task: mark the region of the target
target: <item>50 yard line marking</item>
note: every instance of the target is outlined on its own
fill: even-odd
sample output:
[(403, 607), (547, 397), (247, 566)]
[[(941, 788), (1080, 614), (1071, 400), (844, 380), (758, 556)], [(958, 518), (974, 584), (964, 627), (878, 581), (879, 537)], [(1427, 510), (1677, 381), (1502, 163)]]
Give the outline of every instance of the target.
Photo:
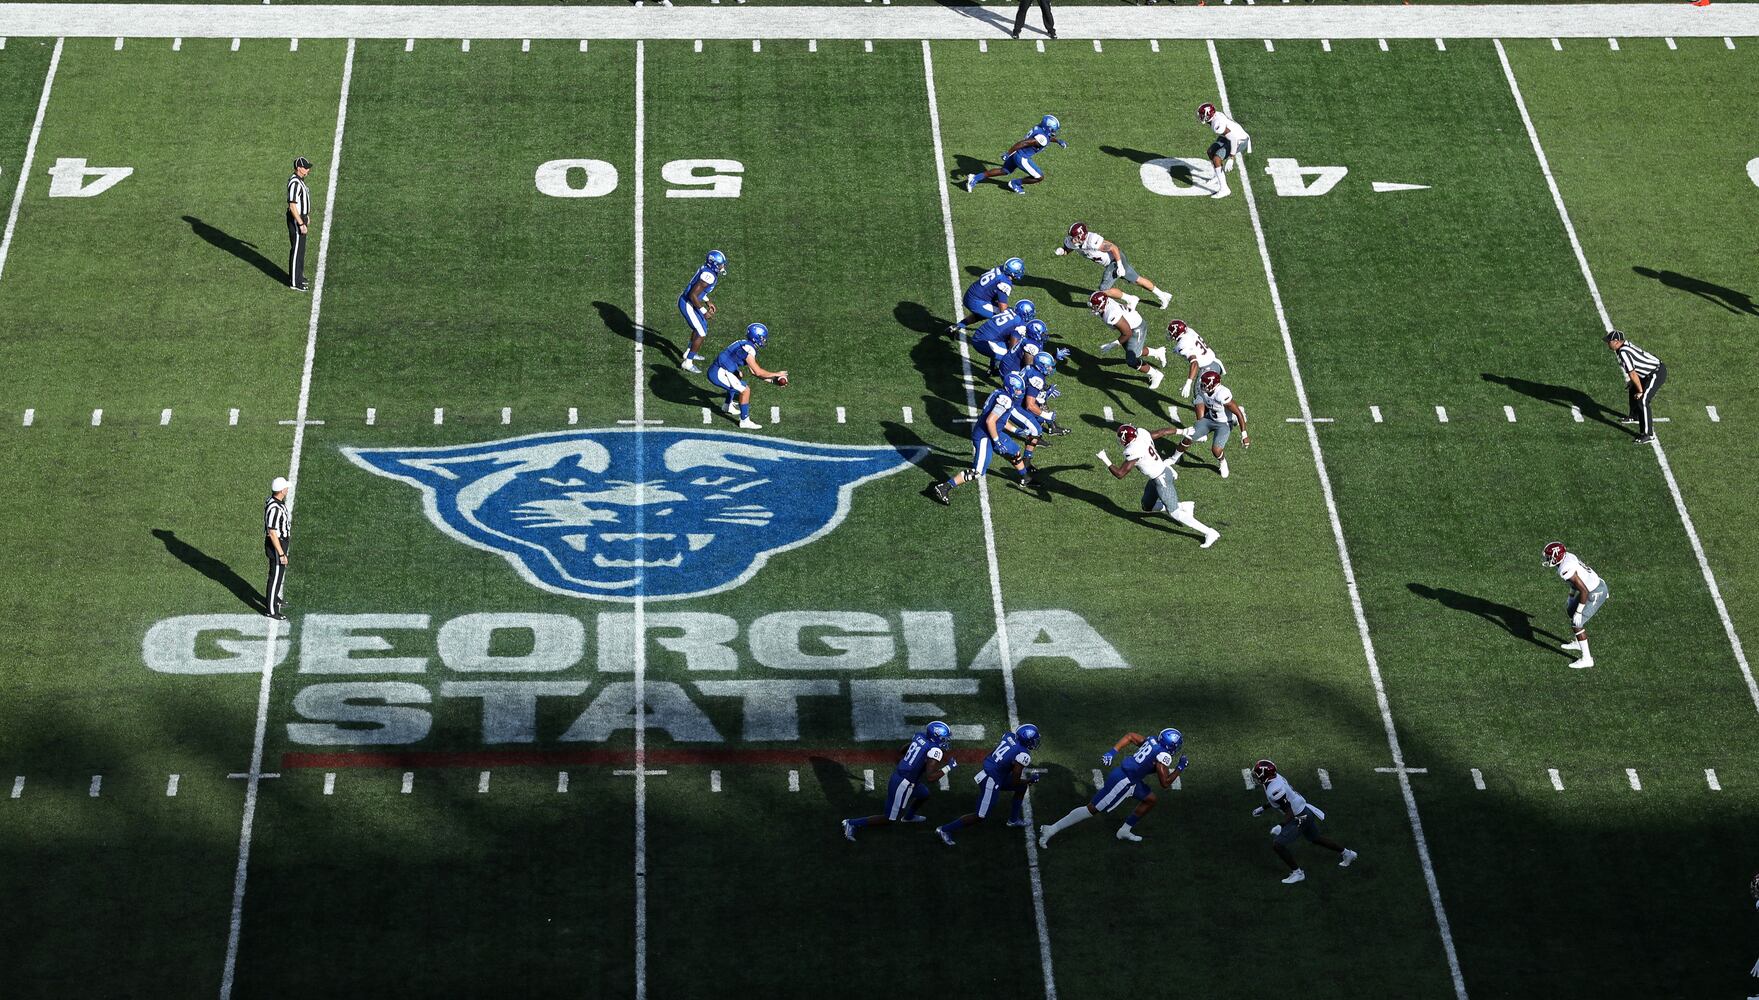
[[(294, 505), (307, 418), (327, 256), (351, 80), (355, 41), (349, 38), (345, 54), (315, 276), (312, 285), (308, 331), (288, 478), (296, 484), (287, 499), (289, 518)], [(222, 1000), (229, 1000), (234, 982), (253, 830), (254, 817), (262, 771), (268, 711), (279, 623), (271, 618), (260, 685), (250, 767), (248, 772), (222, 980), (219, 995)]]
[[(977, 482), (993, 610), (1010, 730), (1020, 725), (1013, 668), (1001, 584), (993, 520), (986, 476), (979, 476)], [(943, 221), (954, 312), (962, 312), (962, 292), (950, 203), (930, 42), (924, 39), (922, 46), (926, 88), (937, 174), (935, 178)], [(1026, 825), (1023, 829), (1046, 1000), (1057, 999), (1042, 880), (1030, 796), (1022, 809)], [(975, 413), (976, 400), (972, 370), (966, 341), (962, 337), (959, 344), (967, 408)]]
[[(1250, 169), (1241, 169), (1240, 178), (1280, 332), (1292, 381), (1299, 403), (1356, 624), (1368, 666), (1392, 759), (1411, 824), (1422, 870), (1447, 959), (1457, 1000), (1467, 1000), (1467, 991), (1416, 802), (1366, 618), (1356, 578), (1305, 388), (1252, 188)], [(1215, 43), (1211, 40), (1207, 45), (1222, 111), (1232, 118), (1228, 94)]]
[[(637, 533), (644, 532), (645, 455), (641, 440), (645, 428), (644, 343), (644, 209), (645, 59), (644, 42), (637, 40), (635, 50), (634, 98), (635, 102), (634, 185), (634, 338), (633, 411), (636, 439)], [(644, 581), (638, 585), (633, 607), (636, 640), (633, 666), (634, 739), (634, 780), (635, 1000), (646, 1000), (647, 919), (646, 862), (645, 659)], [(645, 540), (639, 551), (645, 556)]]
[(0, 276), (3, 273), (32, 166), (53, 84), (62, 52), (65, 39), (57, 38), (45, 76), (43, 86), (21, 166), (13, 200), (9, 209), (4, 231), (0, 236)]
[[(1658, 435), (1650, 442), (1677, 512), (1755, 708), (1759, 710), (1759, 688), (1696, 529)], [(1606, 331), (1614, 327), (1551, 169), (1501, 40), (1492, 41), (1553, 201), (1598, 314)]]

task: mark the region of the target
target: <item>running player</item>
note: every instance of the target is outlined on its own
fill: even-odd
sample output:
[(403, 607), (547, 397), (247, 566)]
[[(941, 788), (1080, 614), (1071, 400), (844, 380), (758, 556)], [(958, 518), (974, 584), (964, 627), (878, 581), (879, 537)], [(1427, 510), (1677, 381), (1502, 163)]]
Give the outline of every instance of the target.
[(1163, 310), (1170, 305), (1171, 295), (1137, 272), (1122, 249), (1099, 234), (1089, 230), (1085, 223), (1077, 222), (1071, 225), (1062, 244), (1053, 251), (1056, 256), (1077, 252), (1105, 269), (1099, 289), (1111, 297), (1123, 299), (1129, 308), (1135, 308), (1137, 297), (1114, 287), (1121, 277), (1156, 295)]
[(1024, 173), (1026, 177), (1009, 180), (1006, 185), (1014, 194), (1026, 194), (1023, 185), (1040, 183), (1045, 176), (1034, 160), (1035, 155), (1053, 142), (1066, 149), (1069, 143), (1059, 137), (1060, 123), (1056, 116), (1047, 114), (1018, 142), (1011, 147), (1004, 155), (1001, 167), (989, 169), (981, 173), (969, 173), (963, 185), (968, 194), (979, 184), (991, 178), (1007, 176), (1017, 171)]

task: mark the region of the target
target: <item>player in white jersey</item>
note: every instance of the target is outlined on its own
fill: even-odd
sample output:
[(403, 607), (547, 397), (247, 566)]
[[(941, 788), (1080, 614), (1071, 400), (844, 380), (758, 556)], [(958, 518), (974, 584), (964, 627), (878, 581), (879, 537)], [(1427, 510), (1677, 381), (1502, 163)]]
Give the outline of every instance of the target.
[(1359, 857), (1358, 852), (1347, 848), (1322, 833), (1318, 822), (1326, 817), (1324, 812), (1311, 804), (1291, 787), (1287, 779), (1279, 775), (1275, 763), (1267, 759), (1259, 759), (1251, 769), (1252, 778), (1263, 787), (1268, 804), (1254, 808), (1252, 815), (1256, 817), (1268, 812), (1281, 813), (1282, 822), (1271, 829), (1274, 851), (1290, 869), (1290, 874), (1282, 880), (1284, 884), (1294, 884), (1305, 880), (1306, 876), (1288, 848), (1295, 840), (1303, 837), (1311, 842), (1340, 854), (1339, 867), (1348, 867)]
[(1216, 371), (1205, 371), (1199, 378), (1199, 390), (1194, 401), (1196, 420), (1177, 447), (1173, 460), (1176, 464), (1196, 440), (1210, 438), (1212, 455), (1218, 461), (1220, 475), (1225, 479), (1231, 474), (1225, 456), (1225, 449), (1234, 425), (1239, 426), (1242, 447), (1250, 448), (1246, 412), (1235, 400), (1231, 390), (1221, 383), (1220, 376)]
[(1090, 311), (1118, 334), (1115, 339), (1106, 341), (1099, 345), (1100, 353), (1121, 346), (1124, 350), (1126, 364), (1147, 376), (1150, 390), (1156, 390), (1164, 378), (1164, 371), (1150, 364), (1148, 358), (1155, 358), (1163, 368), (1167, 364), (1166, 347), (1145, 350), (1146, 336), (1145, 321), (1136, 309), (1120, 299), (1108, 297), (1104, 291), (1095, 291), (1089, 298)]
[(1208, 548), (1220, 538), (1219, 532), (1194, 518), (1194, 502), (1179, 500), (1174, 483), (1178, 475), (1172, 463), (1162, 457), (1154, 443), (1156, 439), (1184, 433), (1181, 428), (1167, 427), (1150, 432), (1125, 423), (1118, 428), (1118, 439), (1123, 448), (1124, 464), (1112, 465), (1108, 454), (1102, 451), (1097, 455), (1115, 478), (1124, 479), (1133, 468), (1141, 470), (1149, 480), (1142, 495), (1140, 507), (1144, 513), (1166, 512), (1174, 521), (1198, 531), (1203, 538), (1201, 548)]
[(1563, 644), (1562, 649), (1579, 651), (1581, 657), (1570, 664), (1573, 668), (1588, 668), (1594, 665), (1585, 628), (1588, 621), (1594, 616), (1609, 597), (1609, 590), (1604, 580), (1573, 553), (1568, 552), (1561, 542), (1553, 541), (1544, 546), (1542, 559), (1543, 565), (1555, 568), (1560, 578), (1570, 585), (1571, 591), (1565, 610), (1574, 631), (1574, 641)]
[(1150, 280), (1140, 275), (1129, 261), (1122, 249), (1099, 234), (1089, 230), (1085, 223), (1077, 222), (1071, 225), (1062, 244), (1053, 251), (1057, 257), (1076, 252), (1105, 269), (1099, 289), (1110, 297), (1123, 299), (1130, 308), (1134, 309), (1139, 298), (1114, 287), (1121, 277), (1156, 295), (1162, 309), (1167, 309), (1171, 300), (1170, 294), (1160, 289)]
[(1190, 398), (1192, 388), (1202, 372), (1212, 370), (1225, 375), (1226, 368), (1213, 350), (1198, 333), (1182, 320), (1174, 319), (1167, 326), (1168, 337), (1174, 342), (1174, 351), (1188, 362), (1188, 376), (1179, 393), (1181, 398)]
[(1198, 108), (1197, 115), (1199, 122), (1210, 127), (1218, 137), (1208, 149), (1207, 155), (1212, 165), (1210, 189), (1212, 198), (1226, 197), (1229, 192), (1225, 174), (1233, 170), (1240, 156), (1251, 149), (1251, 136), (1235, 121), (1210, 103), (1204, 103)]

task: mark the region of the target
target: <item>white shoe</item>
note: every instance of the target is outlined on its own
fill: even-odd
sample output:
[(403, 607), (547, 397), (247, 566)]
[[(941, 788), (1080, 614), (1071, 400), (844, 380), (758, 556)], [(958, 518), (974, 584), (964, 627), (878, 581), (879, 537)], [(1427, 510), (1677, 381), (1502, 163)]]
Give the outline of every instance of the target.
[(1583, 669), (1593, 667), (1594, 661), (1591, 656), (1584, 656), (1572, 662), (1570, 666), (1575, 669)]
[(1280, 834), (1282, 828), (1280, 824), (1272, 827), (1269, 832), (1272, 837), (1274, 837)]
[(1228, 187), (1225, 184), (1214, 191), (1210, 196), (1213, 199), (1220, 199), (1228, 196), (1230, 192)]
[(1023, 828), (1029, 826), (1026, 820), (1022, 818), (1018, 820), (1009, 820), (1006, 825), (1008, 828)]
[(1103, 342), (1098, 348), (1099, 353), (1104, 353), (1120, 346), (1115, 339)]
[(1294, 884), (1304, 881), (1306, 877), (1303, 869), (1296, 869), (1285, 878), (1281, 880), (1283, 884)]
[(1155, 359), (1160, 366), (1164, 368), (1167, 364), (1167, 348), (1163, 346), (1147, 349), (1143, 353), (1147, 356)]
[(723, 406), (724, 412), (731, 416), (737, 416), (739, 411), (738, 404), (734, 403), (728, 403)]
[(1152, 391), (1158, 388), (1164, 378), (1164, 372), (1156, 368), (1152, 368), (1146, 373), (1148, 377), (1148, 387)]
[(1346, 848), (1342, 853), (1342, 857), (1338, 864), (1339, 867), (1349, 867), (1359, 856), (1358, 852)]
[(1200, 546), (1200, 548), (1206, 549), (1210, 547), (1221, 537), (1219, 532), (1211, 529)]
[(1134, 310), (1140, 303), (1140, 297), (1126, 293), (1121, 297), (1127, 309)]
[(1155, 293), (1159, 300), (1161, 309), (1167, 309), (1171, 301), (1171, 294), (1163, 290), (1157, 289)]
[(1048, 849), (1048, 842), (1052, 835), (1051, 831), (1048, 827), (1041, 829), (1038, 839), (1038, 845), (1039, 849), (1044, 850)]
[(1117, 839), (1135, 842), (1140, 842), (1144, 839), (1135, 833), (1129, 825), (1121, 825), (1116, 835)]
[(948, 846), (956, 846), (956, 843), (950, 834), (943, 829), (937, 828), (936, 832), (940, 839)]
[(739, 426), (742, 429), (754, 430), (762, 428), (762, 425), (748, 418), (745, 418), (740, 421)]
[(1230, 477), (1230, 469), (1227, 460), (1224, 458), (1220, 460), (1219, 467), (1220, 475), (1223, 479)]
[(851, 842), (856, 842), (855, 828), (850, 820), (844, 819), (841, 824), (845, 838)]
[(1580, 649), (1580, 641), (1570, 641), (1560, 645), (1560, 649), (1565, 650), (1576, 650)]
[(1203, 443), (1208, 441), (1210, 436), (1207, 432), (1203, 436), (1194, 438), (1192, 439), (1192, 443)]
[(688, 372), (696, 373), (700, 373), (700, 370), (696, 364), (694, 359), (687, 358), (680, 363), (681, 369)]
[(901, 823), (922, 823), (928, 821), (928, 817), (921, 815), (907, 816), (897, 821)]

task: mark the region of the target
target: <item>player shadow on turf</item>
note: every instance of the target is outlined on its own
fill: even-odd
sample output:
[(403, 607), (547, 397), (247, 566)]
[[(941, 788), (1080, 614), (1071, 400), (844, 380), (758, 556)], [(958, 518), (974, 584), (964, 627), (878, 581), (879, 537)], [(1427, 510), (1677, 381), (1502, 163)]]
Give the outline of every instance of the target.
[(1503, 376), (1486, 372), (1480, 374), (1483, 380), (1499, 384), (1541, 402), (1562, 407), (1576, 407), (1585, 417), (1629, 433), (1633, 433), (1619, 422), (1620, 413), (1602, 405), (1586, 392), (1573, 387), (1536, 382), (1513, 376)]
[[(1559, 648), (1562, 638), (1548, 631), (1534, 628), (1530, 613), (1514, 607), (1446, 588), (1435, 588), (1412, 581), (1407, 588), (1417, 596), (1437, 602), (1447, 608), (1472, 614), (1503, 629), (1513, 637), (1535, 644), (1541, 648), (1568, 657), (1570, 653)], [(1541, 637), (1551, 640), (1548, 644)]]
[(1641, 266), (1633, 266), (1632, 271), (1641, 276), (1653, 279), (1667, 287), (1683, 291), (1712, 303), (1732, 313), (1759, 317), (1759, 307), (1750, 295), (1733, 289), (1669, 270), (1657, 270)]
[[(632, 342), (636, 341), (637, 326), (631, 316), (618, 305), (596, 299), (592, 304), (604, 326), (612, 332)], [(677, 346), (650, 326), (643, 325), (641, 329), (641, 342), (645, 345), (655, 348), (665, 355), (674, 363), (682, 361), (682, 352)]]
[(955, 166), (950, 179), (954, 182), (962, 183), (967, 176), (973, 174), (981, 174), (991, 167), (999, 165), (999, 160), (995, 163), (961, 153), (953, 153)]
[(980, 21), (1006, 32), (1012, 31), (1012, 22), (1004, 16), (969, 0), (936, 0), (940, 6), (960, 15)]
[[(1140, 381), (1141, 375), (1125, 366), (1119, 355), (1114, 354), (1112, 360), (1074, 346), (1065, 342), (1052, 345), (1067, 347), (1070, 352), (1068, 359), (1058, 366), (1059, 373), (1073, 375), (1075, 381), (1104, 394), (1114, 407), (1124, 410), (1136, 410), (1155, 415), (1144, 422), (1165, 421), (1161, 398)], [(1136, 385), (1127, 380), (1138, 380)], [(1163, 422), (1153, 426), (1164, 426)]]
[[(1146, 164), (1155, 160), (1167, 158), (1164, 154), (1158, 154), (1134, 148), (1117, 147), (1103, 144), (1098, 147), (1101, 152), (1111, 156), (1127, 159), (1139, 164)], [(1186, 177), (1180, 179), (1190, 179)]]
[(167, 552), (188, 566), (223, 586), (242, 602), (254, 611), (261, 611), (265, 605), (257, 588), (237, 574), (227, 563), (212, 557), (175, 535), (174, 531), (166, 529), (153, 529), (151, 533), (162, 542)]
[(249, 264), (268, 277), (283, 285), (288, 283), (288, 273), (260, 253), (254, 244), (241, 240), (196, 217), (186, 215), (181, 218), (189, 224), (193, 233), (213, 246), (220, 249)]
[[(960, 376), (963, 370), (959, 356), (958, 341), (946, 335), (945, 330), (951, 321), (937, 316), (925, 306), (917, 302), (901, 301), (894, 307), (894, 319), (902, 327), (920, 335), (910, 350), (911, 361), (922, 377), (927, 394), (922, 399), (924, 415), (935, 428), (948, 434), (964, 437), (969, 436), (970, 424), (958, 422), (964, 407), (955, 404), (965, 399), (966, 390)], [(989, 392), (984, 388), (987, 371), (978, 359), (973, 358), (972, 374), (979, 380), (975, 390), (979, 401)]]

